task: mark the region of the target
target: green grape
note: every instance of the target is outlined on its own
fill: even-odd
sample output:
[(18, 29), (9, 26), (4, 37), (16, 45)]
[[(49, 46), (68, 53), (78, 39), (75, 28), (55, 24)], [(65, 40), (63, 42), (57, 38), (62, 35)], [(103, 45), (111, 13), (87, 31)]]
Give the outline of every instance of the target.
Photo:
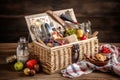
[(65, 36), (69, 36), (70, 35), (75, 34), (75, 29), (74, 28), (70, 29), (66, 28), (65, 35)]

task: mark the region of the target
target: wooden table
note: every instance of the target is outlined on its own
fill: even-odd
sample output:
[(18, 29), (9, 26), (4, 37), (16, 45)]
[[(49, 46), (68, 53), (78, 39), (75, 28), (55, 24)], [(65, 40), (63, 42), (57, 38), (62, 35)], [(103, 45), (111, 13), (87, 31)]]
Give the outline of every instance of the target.
[[(11, 55), (15, 54), (15, 52), (17, 45), (16, 43), (0, 43), (0, 80), (69, 80), (69, 78), (65, 78), (60, 75), (62, 74), (57, 73), (50, 75), (47, 74), (42, 72), (38, 74), (34, 74), (36, 75), (32, 77), (26, 76), (24, 75), (22, 71), (21, 72), (17, 72), (11, 69), (10, 70), (10, 65), (9, 65), (5, 62), (5, 58)], [(120, 80), (120, 77), (116, 75), (115, 75), (112, 73), (105, 73), (97, 71), (93, 71), (95, 72), (89, 74), (83, 75), (77, 78), (73, 78), (76, 80)], [(116, 43), (115, 45), (120, 47), (120, 43)]]

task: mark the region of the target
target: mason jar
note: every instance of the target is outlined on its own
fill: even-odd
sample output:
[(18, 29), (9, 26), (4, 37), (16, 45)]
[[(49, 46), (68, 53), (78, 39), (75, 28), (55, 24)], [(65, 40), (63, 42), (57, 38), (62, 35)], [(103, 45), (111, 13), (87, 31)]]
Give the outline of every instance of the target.
[(17, 61), (20, 61), (24, 63), (29, 59), (29, 53), (28, 46), (28, 42), (27, 42), (25, 37), (20, 37), (20, 41), (19, 39), (18, 44), (16, 51), (17, 59)]

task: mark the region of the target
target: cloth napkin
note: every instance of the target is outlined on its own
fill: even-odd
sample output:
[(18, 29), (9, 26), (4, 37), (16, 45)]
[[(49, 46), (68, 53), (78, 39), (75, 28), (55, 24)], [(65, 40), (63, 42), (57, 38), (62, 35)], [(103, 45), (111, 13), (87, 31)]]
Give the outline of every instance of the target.
[(106, 56), (110, 57), (110, 59), (107, 65), (101, 67), (97, 66), (96, 66), (93, 64), (85, 60), (79, 61), (81, 62), (74, 63), (68, 66), (66, 69), (62, 70), (61, 71), (62, 75), (65, 77), (71, 78), (78, 77), (84, 74), (88, 74), (93, 72), (94, 70), (98, 70), (104, 72), (112, 72), (120, 76), (120, 48), (115, 46), (116, 45), (104, 44), (100, 46), (99, 49), (100, 51), (103, 46), (109, 49), (111, 53), (110, 53)]

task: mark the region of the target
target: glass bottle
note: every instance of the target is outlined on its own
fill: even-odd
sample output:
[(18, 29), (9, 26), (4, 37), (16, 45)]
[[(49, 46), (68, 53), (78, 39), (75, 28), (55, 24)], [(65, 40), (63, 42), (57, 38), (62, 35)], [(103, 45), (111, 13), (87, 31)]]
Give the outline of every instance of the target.
[(91, 27), (91, 22), (89, 20), (86, 24), (85, 22), (85, 31), (86, 33), (91, 35), (92, 34)]
[(20, 37), (20, 39), (18, 43), (17, 50), (16, 48), (17, 61), (20, 61), (24, 63), (29, 59), (29, 55), (28, 46), (28, 42), (27, 42), (25, 37)]

